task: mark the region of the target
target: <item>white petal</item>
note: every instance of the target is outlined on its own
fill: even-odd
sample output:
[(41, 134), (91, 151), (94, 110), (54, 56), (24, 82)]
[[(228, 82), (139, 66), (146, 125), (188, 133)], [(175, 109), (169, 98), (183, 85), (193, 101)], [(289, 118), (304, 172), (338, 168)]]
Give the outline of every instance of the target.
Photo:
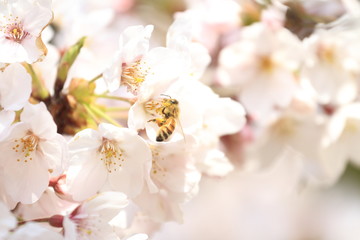
[[(26, 162), (21, 161), (19, 162), (16, 160), (18, 157), (12, 149), (5, 151), (1, 145), (1, 149), (7, 160), (5, 167), (4, 174), (4, 180), (5, 188), (8, 194), (15, 200), (25, 204), (29, 204), (33, 203), (38, 200), (47, 187), (49, 182), (50, 175), (47, 168), (44, 165), (45, 158), (44, 160), (39, 154), (35, 154), (35, 156), (33, 156), (33, 160)], [(9, 144), (9, 145), (3, 147), (11, 148), (13, 146)]]
[(144, 107), (143, 106), (144, 103), (138, 101), (133, 105), (132, 105), (129, 111), (128, 122), (128, 128), (136, 130), (143, 129), (145, 128), (145, 124), (149, 117), (145, 111)]
[(117, 90), (120, 86), (122, 70), (122, 61), (120, 57), (120, 53), (117, 53), (116, 56), (109, 67), (106, 68), (103, 73), (103, 77), (106, 85), (109, 92), (113, 92)]
[(197, 167), (201, 172), (205, 172), (207, 175), (212, 176), (218, 176), (223, 177), (227, 175), (230, 172), (234, 170), (234, 167), (227, 158), (223, 152), (217, 149), (213, 149), (207, 151), (204, 161), (197, 165)]
[(42, 42), (41, 37), (35, 38), (36, 37), (32, 37), (30, 38), (25, 38), (21, 43), (23, 47), (26, 52), (26, 58), (22, 60), (25, 61), (30, 64), (35, 62), (39, 60), (41, 57), (45, 55), (47, 50), (45, 46)]
[(121, 209), (125, 208), (128, 204), (129, 202), (126, 195), (122, 193), (118, 192), (102, 192), (89, 200), (85, 202), (81, 208), (81, 211), (85, 212), (89, 214), (99, 214), (104, 220), (109, 221), (117, 215)]
[(148, 235), (144, 234), (139, 233), (141, 234), (136, 234), (126, 239), (127, 240), (146, 240), (148, 239)]
[(219, 98), (212, 103), (210, 108), (205, 112), (204, 121), (207, 127), (213, 131), (220, 136), (220, 135), (231, 134), (241, 130), (245, 123), (245, 111), (241, 104), (228, 98)]
[[(9, 127), (14, 120), (15, 118), (15, 112), (11, 111), (10, 111), (2, 110), (4, 111), (0, 111), (0, 136), (1, 136), (1, 132), (6, 128)], [(1, 140), (2, 137), (0, 137)]]
[(170, 200), (170, 199), (160, 193), (156, 194), (151, 194), (145, 189), (135, 200), (136, 204), (138, 204), (144, 212), (156, 221), (160, 222), (171, 221), (177, 221), (178, 223), (182, 223), (182, 211), (179, 204)]
[(29, 32), (31, 34), (36, 37), (38, 37), (43, 29), (44, 29), (46, 25), (48, 25), (53, 16), (52, 17), (52, 12), (50, 8), (46, 8), (41, 6), (35, 6), (30, 9), (28, 9), (27, 13), (24, 17), (23, 22), (25, 30)]
[(62, 135), (58, 134), (51, 140), (43, 141), (39, 146), (38, 150), (42, 152), (44, 158), (46, 159), (49, 170), (50, 169), (52, 176), (57, 176), (61, 174), (67, 165), (67, 145), (66, 141)]
[(8, 208), (1, 202), (0, 203), (0, 239), (6, 239), (4, 238), (8, 235), (9, 231), (10, 230), (16, 227), (17, 223), (15, 216), (13, 216)]
[(109, 173), (109, 182), (113, 189), (114, 190), (123, 192), (131, 198), (140, 193), (144, 183), (144, 169), (149, 161), (150, 162), (152, 157), (150, 148), (144, 140), (140, 137), (135, 132), (128, 129), (119, 129), (122, 133), (122, 140), (120, 143), (120, 138), (116, 138), (119, 142), (119, 146), (123, 151), (123, 156), (125, 161), (122, 163), (122, 167), (118, 169)]
[(77, 240), (77, 228), (76, 224), (72, 221), (66, 216), (65, 216), (63, 221), (64, 233), (64, 239), (67, 240)]
[(21, 240), (25, 239), (30, 240), (50, 240), (48, 239), (56, 240), (60, 240), (64, 239), (60, 233), (52, 231), (45, 227), (37, 223), (29, 222), (24, 225), (19, 227), (8, 239), (9, 240)]
[(0, 72), (0, 105), (6, 110), (15, 110), (13, 111), (19, 110), (23, 107), (28, 100), (32, 91), (31, 86), (31, 76), (27, 72), (23, 66), (17, 63), (9, 65), (3, 72)]
[[(0, 35), (0, 52), (3, 54), (0, 54), (0, 62), (5, 63), (12, 63), (26, 61), (28, 60), (28, 55), (25, 48), (20, 44), (16, 42), (14, 42), (10, 40), (5, 39), (5, 37)], [(34, 38), (30, 38), (30, 40), (32, 39)]]
[(51, 115), (48, 111), (44, 103), (40, 102), (39, 104), (29, 104), (31, 103), (26, 104), (22, 113), (21, 114), (20, 118), (22, 122), (26, 122), (29, 123), (34, 134), (42, 138), (49, 139), (55, 137), (57, 133), (57, 127)]
[[(110, 172), (109, 178), (109, 182), (113, 190), (123, 192), (129, 196), (129, 198), (132, 198), (138, 195), (141, 191), (143, 187), (144, 183), (144, 174), (142, 170), (141, 169), (137, 169), (131, 168), (129, 166), (129, 168), (111, 173)], [(131, 161), (131, 158), (126, 160)]]
[(97, 149), (101, 144), (101, 135), (96, 131), (92, 129), (84, 129), (76, 134), (70, 141), (69, 143), (69, 147), (70, 151), (76, 152), (79, 151), (88, 151), (92, 149)]
[(83, 152), (76, 155), (71, 159), (69, 168), (67, 172), (67, 184), (69, 193), (72, 194), (74, 200), (81, 201), (86, 199), (96, 194), (104, 184), (107, 179), (108, 172), (103, 163), (98, 155), (95, 151), (90, 151), (88, 152)]
[(119, 42), (120, 47), (121, 51), (121, 56), (122, 60), (126, 63), (130, 63), (142, 56), (148, 51), (149, 45), (149, 40), (154, 27), (153, 25), (147, 25), (146, 27), (138, 25), (140, 26), (133, 26), (126, 28), (120, 37)]
[(140, 88), (139, 95), (140, 100), (149, 100), (149, 98), (153, 97), (160, 94), (164, 92), (166, 88), (183, 73), (187, 66), (186, 61), (177, 51), (170, 49), (162, 47), (152, 48), (144, 57), (142, 61), (146, 63), (146, 68), (149, 69), (147, 74), (145, 80)]

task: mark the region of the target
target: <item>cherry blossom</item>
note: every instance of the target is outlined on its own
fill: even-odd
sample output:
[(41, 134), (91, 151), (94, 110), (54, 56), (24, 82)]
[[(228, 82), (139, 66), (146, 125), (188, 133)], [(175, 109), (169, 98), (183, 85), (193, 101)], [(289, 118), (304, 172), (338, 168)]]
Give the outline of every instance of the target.
[(66, 240), (85, 239), (91, 239), (95, 240), (100, 239), (119, 239), (109, 223), (121, 210), (127, 206), (128, 202), (126, 195), (116, 192), (104, 192), (84, 202), (68, 215), (64, 217), (63, 223)]
[(139, 194), (142, 189), (146, 175), (150, 173), (151, 151), (146, 142), (133, 131), (125, 128), (119, 128), (109, 124), (103, 123), (99, 125), (98, 131), (87, 129), (80, 132), (71, 140), (70, 145), (71, 154), (72, 156), (67, 173), (67, 182), (69, 194), (72, 194), (74, 200), (83, 200), (95, 194), (106, 185), (113, 191), (120, 191), (125, 193), (131, 198)]
[[(302, 58), (302, 47), (300, 41), (290, 32), (286, 28), (275, 29), (271, 29), (264, 23), (257, 23), (242, 29), (240, 40), (229, 45), (220, 52), (218, 74), (219, 84), (226, 88), (229, 88), (239, 95), (241, 101), (245, 107), (255, 118), (260, 120), (265, 116), (271, 114), (275, 108), (283, 108), (289, 105), (298, 87), (298, 81), (295, 73), (299, 68)], [(264, 39), (268, 39), (266, 44), (262, 43)]]
[(33, 63), (46, 55), (46, 48), (41, 39), (41, 33), (45, 27), (49, 24), (52, 18), (52, 12), (50, 8), (50, 1), (25, 0), (23, 1), (17, 0), (15, 1), (2, 1), (0, 4), (0, 30), (0, 50), (2, 53), (0, 57), (0, 62), (6, 63), (23, 62)]
[(353, 53), (353, 49), (358, 47), (358, 40), (350, 40), (342, 33), (335, 31), (320, 30), (313, 34), (308, 38), (304, 40), (304, 44), (307, 55), (302, 70), (302, 77), (309, 80), (317, 93), (318, 102), (325, 104), (332, 104), (339, 105), (349, 103), (355, 99), (357, 95), (358, 84), (358, 80), (360, 72), (360, 57)]
[(183, 143), (172, 142), (165, 145), (159, 144), (151, 145), (152, 153), (152, 158), (151, 179), (157, 189), (155, 191), (152, 187), (144, 188), (142, 193), (134, 201), (141, 207), (142, 211), (146, 213), (154, 220), (160, 222), (174, 220), (182, 223), (182, 213), (180, 205), (190, 200), (198, 192), (198, 186), (201, 176), (200, 172), (196, 168), (192, 157), (191, 152), (187, 151)]
[(94, 0), (0, 0), (0, 239), (8, 240), (29, 239), (112, 239), (116, 240), (171, 239), (254, 239), (258, 240), (301, 239), (358, 239), (358, 231), (353, 231), (358, 225), (358, 182), (360, 155), (357, 145), (360, 140), (360, 20), (359, 15), (360, 3), (355, 0), (307, 1), (267, 0), (196, 0), (174, 1)]
[(326, 133), (322, 143), (325, 148), (323, 152), (324, 170), (329, 178), (329, 182), (332, 183), (336, 181), (344, 170), (348, 161), (350, 161), (357, 165), (360, 165), (360, 153), (356, 143), (358, 140), (359, 134), (360, 120), (359, 111), (360, 107), (359, 103), (354, 103), (342, 107), (332, 116), (326, 127)]
[(147, 98), (150, 96), (160, 92), (170, 84), (174, 80), (178, 78), (186, 65), (185, 60), (178, 52), (170, 48), (158, 47), (148, 50), (149, 46), (149, 39), (154, 26), (149, 25), (145, 27), (141, 26), (135, 26), (125, 29), (120, 37), (119, 44), (119, 50), (112, 65), (104, 72), (104, 79), (108, 86), (109, 91), (114, 91), (121, 85), (127, 87), (127, 90), (135, 95), (140, 95), (140, 98)]
[(4, 169), (2, 180), (5, 186), (6, 192), (11, 196), (14, 201), (18, 201), (24, 203), (32, 203), (38, 200), (47, 187), (51, 174), (60, 174), (65, 164), (66, 158), (66, 144), (64, 138), (60, 135), (56, 133), (56, 126), (51, 116), (43, 103), (35, 105), (29, 104), (25, 106), (20, 118), (21, 121), (10, 126), (2, 138), (0, 144), (0, 148), (3, 154), (0, 158), (0, 166)]

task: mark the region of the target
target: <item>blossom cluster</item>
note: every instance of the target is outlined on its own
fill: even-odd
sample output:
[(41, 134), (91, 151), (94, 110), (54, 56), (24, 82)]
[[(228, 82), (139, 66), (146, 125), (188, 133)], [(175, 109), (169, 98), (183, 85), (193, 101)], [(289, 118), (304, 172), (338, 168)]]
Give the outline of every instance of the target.
[[(236, 210), (238, 205), (244, 206), (235, 216), (245, 229), (228, 239), (286, 239), (309, 238), (332, 239), (326, 237), (327, 232), (314, 228), (306, 234), (293, 230), (300, 220), (286, 223), (286, 218), (303, 197), (307, 200), (338, 183), (348, 164), (360, 165), (360, 154), (356, 142), (360, 137), (360, 107), (359, 98), (360, 64), (360, 3), (350, 0), (336, 1), (244, 0), (188, 0), (179, 5), (170, 2), (167, 10), (159, 11), (156, 1), (149, 5), (139, 0), (78, 0), (2, 0), (0, 7), (0, 239), (121, 239), (138, 240), (152, 238), (167, 222), (186, 223), (187, 218), (182, 209), (197, 198), (213, 213), (227, 208)], [(269, 204), (282, 226), (262, 233), (253, 228), (250, 220), (259, 218), (259, 213), (246, 211), (257, 204), (261, 206), (259, 212), (269, 212)], [(241, 197), (241, 201), (230, 200), (229, 206), (220, 206), (203, 195), (207, 188), (215, 189), (219, 179), (225, 179), (226, 189)], [(210, 235), (209, 239), (222, 239), (211, 229), (202, 229)], [(184, 236), (184, 240), (203, 237)], [(258, 195), (256, 188), (268, 195)], [(266, 218), (261, 218), (262, 224), (268, 223)], [(259, 182), (271, 188), (259, 187)], [(167, 13), (174, 19), (167, 21)], [(192, 221), (198, 228), (201, 223)], [(310, 217), (301, 215), (303, 221)]]
[[(233, 168), (220, 147), (220, 136), (237, 132), (245, 125), (245, 112), (241, 104), (229, 98), (221, 97), (199, 80), (211, 59), (205, 47), (192, 41), (192, 35), (187, 28), (191, 22), (181, 20), (175, 21), (168, 30), (165, 46), (150, 47), (154, 25), (135, 25), (117, 29), (114, 23), (120, 18), (113, 9), (88, 10), (74, 25), (74, 19), (67, 19), (68, 15), (61, 16), (60, 6), (49, 1), (27, 0), (1, 1), (1, 78), (0, 163), (2, 223), (1, 231), (2, 239), (17, 239), (24, 236), (28, 239), (144, 239), (167, 221), (183, 222), (181, 206), (197, 194), (202, 174), (221, 176), (227, 174)], [(102, 58), (96, 52), (105, 49), (108, 40), (119, 44)], [(99, 26), (83, 29), (84, 24), (88, 25), (91, 20), (96, 21)], [(99, 31), (111, 31), (119, 33), (107, 39), (100, 39), (111, 34)]]

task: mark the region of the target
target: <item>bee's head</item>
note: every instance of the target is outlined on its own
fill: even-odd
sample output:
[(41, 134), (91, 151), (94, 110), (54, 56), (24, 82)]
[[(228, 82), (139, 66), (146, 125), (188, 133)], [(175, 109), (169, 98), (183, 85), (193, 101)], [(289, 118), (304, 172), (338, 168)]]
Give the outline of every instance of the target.
[(167, 103), (165, 104), (169, 106), (172, 105), (177, 105), (180, 103), (175, 99), (171, 98), (171, 96), (164, 94), (160, 94), (163, 96), (167, 97), (167, 100), (165, 97), (164, 102), (165, 103)]
[(170, 99), (170, 103), (173, 104), (178, 105), (179, 102), (175, 99)]

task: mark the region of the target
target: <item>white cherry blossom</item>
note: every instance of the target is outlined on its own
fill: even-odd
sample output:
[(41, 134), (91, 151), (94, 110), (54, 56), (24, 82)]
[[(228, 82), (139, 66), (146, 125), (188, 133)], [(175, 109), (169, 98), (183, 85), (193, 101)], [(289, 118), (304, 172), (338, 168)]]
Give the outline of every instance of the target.
[(104, 73), (104, 79), (106, 82), (110, 91), (115, 91), (121, 84), (127, 87), (129, 91), (135, 93), (140, 85), (144, 80), (147, 70), (145, 66), (143, 68), (144, 62), (140, 59), (148, 52), (149, 46), (149, 40), (154, 27), (151, 25), (147, 25), (146, 27), (142, 26), (135, 26), (129, 27), (123, 31), (119, 39), (119, 50), (116, 54), (115, 58), (112, 64)]
[(109, 223), (120, 211), (128, 205), (128, 200), (125, 194), (117, 192), (103, 192), (91, 198), (84, 202), (67, 216), (65, 216), (63, 222), (65, 238), (67, 240), (84, 240), (88, 239), (90, 240), (107, 239), (114, 240), (121, 239), (116, 234), (113, 227)]
[(167, 34), (166, 39), (167, 43), (167, 47), (171, 49), (177, 50), (182, 57), (186, 60), (187, 65), (183, 71), (182, 75), (190, 76), (197, 80), (202, 76), (205, 70), (209, 64), (211, 60), (207, 49), (200, 43), (196, 42), (195, 35), (194, 22), (192, 17), (185, 13), (177, 13), (175, 16), (175, 20), (169, 28)]
[(342, 107), (334, 113), (326, 127), (326, 134), (322, 142), (324, 149), (322, 153), (324, 164), (324, 170), (329, 178), (329, 183), (333, 183), (340, 177), (349, 161), (350, 161), (357, 165), (360, 165), (360, 152), (357, 143), (360, 139), (360, 103), (356, 102)]
[(247, 110), (257, 119), (261, 119), (275, 111), (276, 108), (283, 108), (289, 105), (298, 87), (298, 81), (295, 73), (299, 68), (302, 58), (302, 48), (300, 40), (288, 30), (283, 28), (272, 29), (264, 23), (256, 23), (242, 29), (240, 40), (229, 45), (222, 50), (219, 57), (218, 79), (221, 86), (232, 90), (232, 94), (238, 95)]
[(185, 65), (185, 61), (178, 52), (170, 48), (158, 47), (148, 50), (149, 46), (149, 39), (153, 29), (152, 25), (145, 26), (135, 26), (125, 29), (120, 37), (119, 44), (119, 50), (116, 54), (115, 59), (110, 67), (105, 71), (103, 75), (108, 87), (109, 91), (114, 91), (120, 86), (126, 86), (128, 91), (143, 98), (147, 98), (155, 93), (159, 93), (181, 74)]
[(146, 142), (133, 131), (126, 128), (119, 128), (109, 124), (103, 123), (99, 125), (98, 131), (87, 129), (77, 133), (70, 143), (70, 148), (72, 157), (67, 174), (67, 184), (69, 193), (72, 194), (74, 200), (83, 200), (95, 194), (102, 188), (106, 186), (113, 191), (120, 191), (125, 193), (131, 198), (139, 194), (142, 189), (145, 178), (150, 172), (151, 151)]
[[(245, 112), (241, 104), (226, 98), (221, 98), (208, 87), (199, 81), (193, 81), (193, 79), (182, 78), (171, 85), (166, 91), (150, 100), (142, 102), (140, 98), (129, 110), (128, 127), (134, 129), (142, 129), (146, 128), (147, 133), (150, 140), (154, 140), (159, 129), (157, 125), (148, 121), (155, 118), (153, 110), (146, 107), (162, 100), (170, 97), (178, 102), (179, 114), (175, 128), (171, 138), (167, 141), (176, 141), (184, 138), (189, 138), (189, 144), (192, 138), (196, 137), (196, 132), (204, 128), (212, 129), (213, 133), (217, 136), (233, 133), (240, 130), (245, 122), (244, 116)], [(161, 107), (161, 104), (154, 107), (156, 108)], [(192, 95), (192, 98), (187, 97)]]
[(360, 57), (356, 53), (356, 49), (359, 49), (358, 38), (353, 39), (349, 39), (345, 34), (338, 31), (326, 30), (320, 29), (308, 38), (304, 40), (304, 44), (307, 57), (304, 62), (302, 70), (302, 77), (310, 81), (317, 94), (318, 101), (323, 104), (332, 104), (339, 105), (349, 103), (355, 99), (358, 93), (358, 81), (360, 74)]
[(276, 156), (286, 148), (290, 148), (295, 152), (302, 155), (304, 163), (304, 169), (303, 174), (307, 181), (314, 184), (325, 183), (328, 181), (322, 159), (321, 154), (323, 148), (321, 143), (324, 132), (324, 125), (326, 118), (318, 114), (312, 109), (297, 109), (292, 107), (277, 118), (272, 120), (268, 126), (260, 131), (259, 132), (256, 140), (250, 149), (250, 154), (246, 157), (250, 159), (254, 158), (257, 159), (257, 163), (262, 167), (267, 166), (271, 166)]
[(52, 13), (50, 6), (51, 1), (47, 0), (46, 1), (30, 0), (16, 0), (12, 1), (0, 1), (0, 52), (2, 53), (0, 56), (0, 62), (7, 63), (20, 62), (24, 61), (30, 63), (37, 61), (41, 58), (46, 55), (46, 48), (41, 39), (41, 33), (45, 27), (49, 24), (52, 18)]
[(153, 219), (158, 222), (174, 220), (180, 222), (182, 221), (182, 213), (180, 205), (188, 201), (195, 196), (198, 190), (198, 186), (201, 176), (200, 172), (195, 167), (195, 161), (192, 156), (190, 151), (186, 149), (186, 145), (180, 139), (180, 142), (173, 142), (165, 144), (151, 144), (152, 154), (152, 158), (151, 179), (157, 189), (155, 190), (149, 186), (149, 189), (144, 188), (142, 193), (134, 200), (141, 208), (141, 210)]
[(50, 114), (43, 103), (35, 105), (29, 104), (25, 106), (20, 118), (20, 122), (16, 123), (9, 127), (0, 142), (0, 149), (2, 153), (0, 160), (0, 166), (3, 170), (2, 182), (5, 186), (6, 191), (11, 197), (15, 201), (28, 204), (37, 201), (48, 185), (51, 174), (55, 175), (61, 173), (66, 161), (66, 144), (64, 138), (56, 132), (57, 128)]

